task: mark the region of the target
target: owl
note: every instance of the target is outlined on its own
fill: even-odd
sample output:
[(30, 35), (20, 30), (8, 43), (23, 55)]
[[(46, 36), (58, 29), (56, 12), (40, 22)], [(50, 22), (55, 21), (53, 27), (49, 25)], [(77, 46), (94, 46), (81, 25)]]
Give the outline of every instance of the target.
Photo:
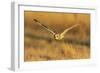
[(56, 33), (43, 24), (36, 19), (34, 19), (34, 21), (45, 29), (49, 32), (51, 32), (53, 35), (55, 40), (62, 40), (67, 32), (71, 30), (80, 24), (76, 24), (70, 27), (65, 29), (62, 33)]

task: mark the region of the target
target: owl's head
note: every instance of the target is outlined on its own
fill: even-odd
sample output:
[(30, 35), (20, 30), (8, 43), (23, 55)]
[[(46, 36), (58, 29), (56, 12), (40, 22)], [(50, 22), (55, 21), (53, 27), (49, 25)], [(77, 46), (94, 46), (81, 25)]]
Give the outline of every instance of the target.
[(55, 34), (54, 37), (56, 40), (60, 40), (65, 36), (62, 36), (59, 34)]

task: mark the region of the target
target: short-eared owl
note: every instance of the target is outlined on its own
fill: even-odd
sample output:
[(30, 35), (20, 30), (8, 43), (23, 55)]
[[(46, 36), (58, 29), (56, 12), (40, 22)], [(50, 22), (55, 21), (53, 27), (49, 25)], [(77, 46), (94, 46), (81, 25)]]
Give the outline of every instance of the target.
[(35, 22), (44, 28), (48, 31), (52, 33), (54, 35), (54, 39), (58, 40), (62, 40), (63, 39), (65, 34), (70, 30), (77, 26), (79, 24), (76, 24), (66, 29), (61, 33), (56, 33), (48, 28), (48, 27), (41, 23), (36, 19), (34, 19)]

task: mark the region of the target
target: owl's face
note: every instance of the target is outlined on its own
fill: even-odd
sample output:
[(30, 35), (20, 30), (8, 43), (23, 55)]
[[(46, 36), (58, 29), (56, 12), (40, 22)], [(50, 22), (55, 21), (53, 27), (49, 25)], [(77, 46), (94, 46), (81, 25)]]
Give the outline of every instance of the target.
[(56, 40), (60, 40), (65, 36), (63, 36), (59, 34), (55, 34), (54, 37)]

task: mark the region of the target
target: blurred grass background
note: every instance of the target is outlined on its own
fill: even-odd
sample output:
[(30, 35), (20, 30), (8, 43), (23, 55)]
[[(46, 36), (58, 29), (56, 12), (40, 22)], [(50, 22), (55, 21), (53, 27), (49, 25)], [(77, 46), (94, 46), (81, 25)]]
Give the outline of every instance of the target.
[[(38, 61), (53, 60), (57, 60), (78, 59), (85, 59), (90, 58), (90, 14), (72, 13), (66, 13), (44, 12), (40, 12), (24, 11), (24, 61)], [(71, 30), (67, 33), (66, 34), (63, 40), (59, 41), (56, 41), (51, 33), (46, 30), (37, 24), (36, 23), (33, 19), (37, 19), (38, 20), (49, 28), (57, 33), (60, 33), (67, 28), (72, 26), (76, 24), (77, 23), (80, 25), (76, 27)]]

